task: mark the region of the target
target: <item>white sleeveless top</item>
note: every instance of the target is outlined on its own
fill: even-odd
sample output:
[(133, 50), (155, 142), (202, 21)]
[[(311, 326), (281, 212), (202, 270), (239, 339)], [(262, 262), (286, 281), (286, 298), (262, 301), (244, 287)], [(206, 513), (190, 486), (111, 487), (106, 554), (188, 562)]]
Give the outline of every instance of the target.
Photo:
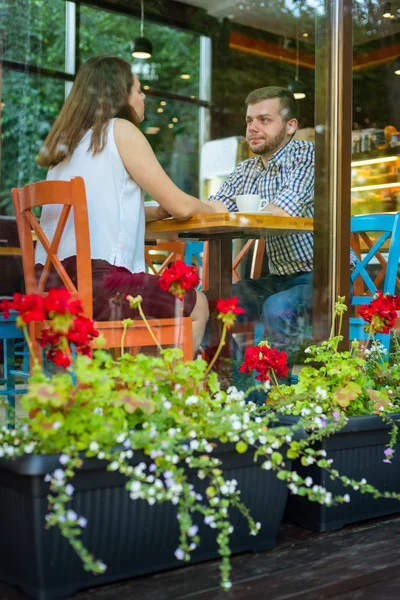
[[(114, 119), (112, 119), (107, 129), (107, 139), (104, 149), (95, 155), (89, 149), (92, 130), (87, 132), (77, 146), (72, 156), (50, 169), (47, 176), (47, 180), (68, 180), (74, 176), (81, 176), (85, 183), (89, 222), (91, 255), (91, 259), (102, 259), (113, 265), (127, 268), (132, 274), (145, 271), (144, 249), (145, 217), (143, 192), (127, 172), (119, 155), (114, 138)], [(48, 205), (43, 208), (40, 222), (44, 232), (51, 242), (53, 238), (62, 208), (61, 205)], [(75, 238), (73, 224), (73, 216), (71, 211), (58, 250), (60, 260), (76, 255)], [(36, 248), (36, 263), (45, 264), (46, 254), (42, 245), (38, 242)]]

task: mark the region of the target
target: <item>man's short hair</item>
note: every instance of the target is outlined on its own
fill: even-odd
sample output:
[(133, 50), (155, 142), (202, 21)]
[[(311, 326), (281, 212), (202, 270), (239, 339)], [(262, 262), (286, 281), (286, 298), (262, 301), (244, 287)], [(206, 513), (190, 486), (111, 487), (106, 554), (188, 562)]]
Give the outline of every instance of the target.
[(264, 100), (269, 99), (279, 98), (281, 108), (280, 113), (285, 123), (286, 122), (294, 118), (298, 120), (299, 116), (299, 109), (297, 101), (291, 91), (285, 88), (276, 86), (266, 86), (268, 87), (259, 88), (251, 92), (247, 97), (245, 102), (246, 106), (258, 103)]

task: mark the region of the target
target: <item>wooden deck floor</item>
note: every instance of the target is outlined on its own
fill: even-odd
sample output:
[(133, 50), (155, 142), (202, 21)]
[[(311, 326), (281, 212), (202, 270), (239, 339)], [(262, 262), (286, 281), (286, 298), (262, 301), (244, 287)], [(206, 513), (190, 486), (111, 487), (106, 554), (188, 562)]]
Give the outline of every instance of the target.
[[(316, 534), (296, 526), (284, 524), (281, 529), (277, 548), (263, 553), (238, 555), (233, 558), (233, 589), (228, 593), (220, 591), (218, 584), (219, 574), (218, 561), (212, 561), (88, 590), (76, 594), (70, 600), (276, 600), (400, 600), (400, 516), (355, 525), (332, 533)], [(0, 583), (0, 600), (27, 600), (26, 596), (17, 590)]]

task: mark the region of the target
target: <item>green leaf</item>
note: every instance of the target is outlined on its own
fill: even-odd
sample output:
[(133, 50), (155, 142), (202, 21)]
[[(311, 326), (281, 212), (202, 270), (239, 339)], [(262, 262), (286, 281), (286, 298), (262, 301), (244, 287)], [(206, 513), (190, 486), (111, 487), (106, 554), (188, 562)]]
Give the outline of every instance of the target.
[(237, 442), (235, 447), (237, 452), (240, 454), (247, 452), (248, 446), (244, 441), (240, 441), (238, 442)]

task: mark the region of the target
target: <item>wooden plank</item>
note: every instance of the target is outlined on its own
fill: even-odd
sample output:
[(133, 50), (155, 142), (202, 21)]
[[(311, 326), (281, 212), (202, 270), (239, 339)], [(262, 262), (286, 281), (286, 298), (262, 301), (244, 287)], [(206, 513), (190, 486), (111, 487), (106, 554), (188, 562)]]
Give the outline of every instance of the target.
[[(256, 554), (248, 553), (232, 557), (234, 586), (228, 594), (219, 589), (219, 561), (212, 561), (126, 581), (81, 592), (69, 600), (130, 600), (134, 598), (145, 600), (323, 600), (330, 597), (339, 600), (354, 600), (359, 597), (368, 600), (391, 600), (393, 596), (387, 596), (385, 590), (392, 587), (391, 582), (399, 579), (400, 565), (399, 537), (400, 517), (363, 523), (327, 534), (317, 534), (293, 525), (283, 524), (276, 549)], [(380, 592), (380, 596), (369, 596), (370, 585)], [(21, 596), (15, 596), (15, 600), (26, 600)], [(357, 596), (359, 590), (363, 590), (365, 595)], [(3, 595), (7, 598), (14, 599), (11, 595)], [(400, 593), (392, 599), (400, 597)]]

